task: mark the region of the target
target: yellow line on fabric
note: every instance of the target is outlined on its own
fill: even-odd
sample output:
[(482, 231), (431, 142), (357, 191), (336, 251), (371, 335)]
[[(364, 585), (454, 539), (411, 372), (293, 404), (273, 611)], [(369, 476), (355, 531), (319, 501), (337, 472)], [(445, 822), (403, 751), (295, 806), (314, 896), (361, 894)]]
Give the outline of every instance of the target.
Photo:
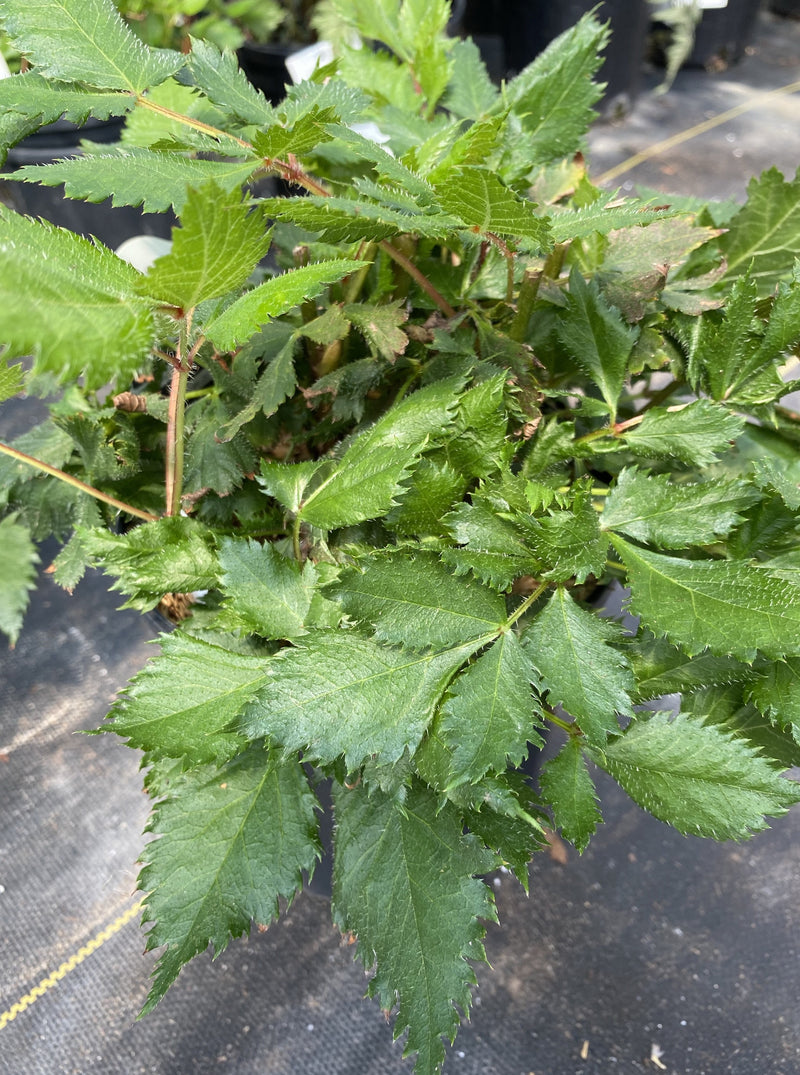
[(120, 915), (111, 923), (97, 934), (26, 994), (4, 1012), (0, 1013), (0, 1031), (4, 1028), (79, 965), (119, 931), (141, 911), (144, 900), (139, 900)]

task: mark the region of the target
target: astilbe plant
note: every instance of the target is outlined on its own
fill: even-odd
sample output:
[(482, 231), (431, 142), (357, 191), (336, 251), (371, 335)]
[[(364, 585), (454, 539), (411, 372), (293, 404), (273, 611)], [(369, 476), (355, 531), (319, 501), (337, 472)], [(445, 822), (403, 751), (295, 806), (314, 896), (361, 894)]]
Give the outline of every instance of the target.
[[(153, 1008), (189, 958), (273, 918), (319, 859), (315, 781), (331, 780), (335, 815), (333, 915), (373, 974), (370, 985), (423, 1074), (438, 1070), (468, 1003), (493, 896), (482, 876), (504, 863), (523, 883), (547, 823), (582, 851), (602, 819), (591, 772), (599, 765), (641, 806), (687, 835), (744, 839), (800, 799), (784, 771), (800, 763), (800, 592), (798, 418), (782, 405), (788, 356), (800, 337), (800, 279), (791, 255), (800, 235), (800, 185), (771, 170), (752, 182), (744, 207), (621, 198), (592, 186), (579, 152), (601, 89), (593, 82), (607, 30), (588, 16), (500, 91), (489, 80), (473, 43), (446, 39), (444, 0), (337, 0), (341, 16), (373, 48), (351, 49), (273, 108), (239, 74), (233, 57), (197, 40), (188, 54), (149, 50), (131, 35), (109, 0), (0, 0), (3, 26), (32, 67), (0, 84), (0, 129), (7, 146), (54, 118), (127, 117), (122, 143), (12, 174), (13, 181), (63, 185), (66, 196), (177, 213), (172, 248), (143, 273), (94, 241), (0, 209), (0, 386), (5, 400), (25, 391), (55, 397), (48, 420), (2, 446), (0, 626), (15, 640), (38, 563), (34, 543), (53, 533), (64, 542), (53, 577), (72, 590), (89, 563), (103, 568), (131, 607), (148, 611), (169, 594), (194, 595), (193, 612), (121, 694), (106, 726), (143, 753), (154, 810), (141, 875), (150, 948), (163, 949), (146, 1009)], [(598, 613), (596, 599), (610, 583), (627, 585), (637, 633)], [(559, 747), (534, 790), (521, 767), (548, 727)], [(295, 185), (297, 197), (265, 198), (270, 175)], [(682, 695), (677, 716), (652, 703), (667, 693)]]

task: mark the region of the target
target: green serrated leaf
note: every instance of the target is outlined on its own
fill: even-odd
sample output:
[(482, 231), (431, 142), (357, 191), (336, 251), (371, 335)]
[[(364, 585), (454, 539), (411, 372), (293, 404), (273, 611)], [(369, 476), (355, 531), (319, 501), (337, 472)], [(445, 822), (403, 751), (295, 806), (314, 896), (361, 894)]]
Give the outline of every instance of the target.
[(338, 463), (305, 497), (298, 514), (303, 521), (323, 529), (334, 529), (385, 515), (393, 506), (403, 480), (431, 437), (438, 435), (447, 426), (456, 403), (460, 379), (450, 378), (420, 389), (389, 410), (371, 427), (354, 439)]
[(185, 66), (177, 75), (181, 82), (195, 84), (218, 108), (248, 124), (264, 125), (275, 122), (276, 112), (261, 92), (255, 88), (240, 69), (235, 54), (227, 50), (221, 52), (211, 41), (192, 38), (192, 46)]
[(704, 467), (716, 461), (719, 454), (730, 450), (731, 444), (744, 428), (744, 420), (711, 400), (701, 399), (687, 405), (674, 408), (653, 408), (644, 415), (640, 424), (624, 433), (625, 443), (635, 452), (645, 457), (672, 458), (691, 466)]
[(754, 675), (753, 669), (729, 656), (716, 656), (705, 651), (693, 656), (688, 655), (665, 639), (656, 638), (646, 631), (625, 649), (636, 680), (635, 702), (645, 702), (668, 694), (681, 693), (686, 696), (705, 686), (740, 684), (751, 680)]
[(255, 161), (220, 161), (190, 158), (183, 155), (136, 147), (121, 146), (112, 151), (70, 158), (51, 164), (21, 167), (14, 172), (13, 178), (53, 186), (64, 184), (66, 197), (100, 202), (110, 197), (113, 206), (141, 206), (144, 212), (163, 212), (170, 208), (180, 213), (185, 204), (189, 189), (212, 181), (227, 191), (239, 188), (249, 177), (255, 166)]
[(442, 552), (443, 559), (460, 573), (470, 569), (481, 580), (502, 590), (508, 590), (515, 579), (523, 575), (533, 575), (539, 570), (540, 562), (527, 545), (520, 529), (514, 522), (501, 516), (483, 503), (461, 504), (444, 518), (443, 523), (456, 541), (466, 547), (462, 549), (447, 549)]
[(61, 550), (53, 562), (54, 573), (53, 577), (55, 582), (70, 594), (83, 577), (89, 562), (90, 557), (83, 544), (80, 535), (76, 533)]
[(758, 649), (773, 659), (800, 652), (800, 591), (790, 583), (773, 577), (766, 570), (741, 561), (689, 560), (662, 555), (634, 546), (613, 534), (611, 540), (627, 568), (631, 589), (631, 611), (641, 616), (645, 625), (657, 634), (663, 634), (680, 645), (690, 654), (696, 654), (707, 648), (716, 654), (728, 654), (745, 661), (752, 660)]
[(400, 300), (388, 304), (376, 305), (364, 303), (344, 305), (342, 312), (344, 317), (362, 333), (372, 349), (389, 362), (394, 362), (398, 355), (403, 354), (408, 344), (408, 338), (400, 326), (408, 320), (408, 312)]
[(346, 614), (358, 623), (372, 625), (376, 638), (386, 642), (402, 644), (411, 648), (442, 647), (454, 645), (497, 632), (507, 615), (503, 598), (477, 582), (456, 579), (435, 554), (419, 551), (410, 555), (401, 551), (374, 556), (342, 574), (327, 594), (340, 602)]
[(243, 748), (243, 738), (231, 729), (232, 722), (267, 679), (268, 667), (264, 658), (232, 652), (222, 646), (177, 632), (160, 637), (161, 651), (131, 681), (110, 712), (108, 724), (102, 729), (116, 732), (132, 746), (150, 752), (159, 757), (185, 758), (192, 766), (229, 759)]
[(41, 74), (65, 81), (81, 82), (98, 88), (124, 90), (137, 95), (175, 73), (186, 61), (181, 54), (174, 51), (149, 49), (127, 26), (112, 3), (101, 0), (27, 0), (24, 4), (6, 0), (0, 0), (0, 14), (4, 29), (21, 53), (26, 54)]
[(320, 853), (314, 809), (316, 801), (297, 759), (278, 761), (257, 745), (222, 769), (190, 773), (171, 786), (167, 799), (157, 806), (150, 829), (160, 837), (148, 843), (138, 884), (147, 892), (143, 919), (152, 924), (148, 934), (147, 950), (165, 946), (156, 969), (153, 984), (142, 1014), (149, 1012), (158, 1003), (185, 963), (211, 945), (217, 955), (231, 939), (248, 931), (252, 921), (265, 925), (278, 915), (279, 899), (291, 899), (302, 884), (302, 870), (312, 871)]
[(299, 510), (306, 489), (315, 474), (325, 464), (320, 460), (314, 460), (293, 464), (284, 464), (267, 460), (261, 460), (261, 472), (258, 480), (265, 493), (275, 498), (285, 510), (294, 514)]
[(750, 692), (753, 701), (761, 711), (771, 717), (779, 727), (790, 729), (797, 743), (800, 744), (800, 657), (790, 657), (783, 661), (771, 663), (759, 671), (759, 676), (752, 684)]
[(212, 547), (210, 532), (197, 522), (187, 517), (176, 516), (163, 518), (136, 527), (124, 534), (115, 535), (103, 530), (81, 530), (81, 541), (90, 560), (116, 579), (111, 588), (129, 596), (124, 606), (146, 610), (154, 607), (165, 593), (181, 593), (213, 588), (217, 579), (217, 559)]
[(12, 355), (35, 354), (34, 374), (50, 372), (62, 380), (73, 380), (83, 373), (88, 388), (98, 388), (110, 379), (132, 374), (150, 350), (154, 329), (150, 304), (136, 295), (138, 272), (99, 244), (61, 228), (17, 214), (0, 205), (0, 335)]
[(617, 310), (605, 300), (595, 280), (586, 281), (576, 268), (571, 272), (567, 311), (558, 326), (558, 337), (570, 356), (595, 382), (608, 406), (612, 421), (615, 420), (617, 406), (627, 371), (628, 360), (638, 335), (637, 331), (625, 323)]
[(60, 82), (44, 78), (38, 70), (28, 71), (0, 80), (0, 109), (13, 113), (20, 113), (28, 117), (37, 117), (40, 124), (53, 123), (61, 117), (81, 126), (90, 115), (100, 119), (125, 115), (134, 107), (134, 101), (130, 95), (118, 92), (96, 90), (76, 83)]
[(547, 761), (542, 771), (539, 782), (544, 801), (552, 807), (555, 826), (560, 829), (563, 837), (573, 844), (580, 853), (584, 851), (602, 818), (597, 805), (598, 801), (595, 786), (587, 767), (585, 758), (578, 739), (570, 737), (556, 756)]
[(476, 166), (464, 166), (450, 171), (445, 180), (437, 185), (436, 192), (442, 207), (454, 217), (461, 220), (468, 229), (481, 233), (512, 237), (516, 241), (523, 240), (526, 248), (541, 250), (550, 243), (548, 220), (536, 214), (532, 203), (520, 197), (512, 190), (504, 186), (495, 173), (488, 169)]
[(518, 516), (517, 521), (523, 534), (526, 546), (538, 561), (540, 574), (544, 578), (562, 582), (574, 577), (580, 584), (590, 575), (601, 576), (604, 571), (609, 538), (600, 531), (597, 512), (593, 508), (589, 488), (576, 486), (570, 508), (550, 509), (549, 513), (538, 516)]
[(570, 30), (555, 40), (505, 88), (502, 108), (510, 108), (515, 121), (506, 127), (501, 171), (508, 180), (514, 182), (528, 176), (539, 165), (572, 156), (581, 149), (583, 138), (596, 115), (593, 107), (601, 97), (602, 89), (592, 78), (602, 62), (602, 51), (608, 39), (608, 31), (595, 17), (587, 14)]
[(560, 704), (575, 720), (589, 743), (602, 748), (608, 735), (619, 733), (617, 714), (631, 715), (632, 709), (630, 694), (634, 687), (634, 681), (624, 654), (610, 643), (618, 638), (619, 632), (617, 625), (579, 607), (565, 589), (559, 587), (542, 610), (538, 613), (522, 636), (525, 652), (541, 676), (541, 687), (549, 692), (548, 704)]
[(443, 105), (454, 115), (460, 118), (476, 121), (490, 111), (498, 99), (498, 91), (491, 80), (478, 48), (472, 40), (466, 39), (456, 43), (450, 54), (453, 62), (452, 74)]
[(186, 447), (184, 482), (185, 493), (213, 490), (222, 496), (226, 496), (241, 485), (245, 476), (255, 470), (257, 462), (256, 456), (248, 440), (243, 436), (232, 436), (222, 439), (218, 436), (218, 431), (228, 429), (231, 421), (229, 412), (222, 400), (209, 398), (196, 401), (192, 411), (192, 428)]
[(726, 232), (719, 244), (727, 265), (725, 279), (733, 280), (749, 272), (756, 284), (760, 295), (769, 295), (781, 279), (788, 275), (796, 258), (800, 236), (800, 171), (791, 181), (786, 181), (777, 168), (773, 167), (751, 180), (748, 186), (746, 203), (728, 223)]
[(386, 517), (386, 525), (395, 532), (405, 536), (444, 535), (443, 517), (462, 496), (467, 484), (466, 479), (447, 464), (423, 457), (415, 468), (408, 482), (409, 489), (400, 495), (398, 505)]
[(180, 227), (173, 229), (171, 251), (155, 261), (142, 284), (142, 290), (155, 298), (185, 310), (191, 309), (207, 299), (215, 298), (243, 285), (269, 248), (270, 240), (263, 211), (244, 200), (240, 189), (227, 192), (212, 182), (197, 190), (190, 190), (180, 218)]
[(742, 511), (757, 501), (760, 495), (749, 483), (739, 480), (713, 480), (705, 482), (678, 484), (671, 475), (651, 475), (632, 467), (621, 470), (616, 484), (607, 497), (602, 518), (603, 530), (616, 530), (638, 541), (664, 549), (680, 549), (692, 545), (711, 544), (728, 533), (743, 521)]
[(488, 772), (504, 772), (508, 763), (518, 767), (526, 755), (529, 743), (539, 749), (544, 742), (534, 726), (540, 724), (540, 714), (532, 696), (531, 683), (537, 679), (536, 673), (514, 634), (506, 632), (455, 679), (442, 706), (442, 713), (437, 732), (451, 753), (450, 772), (446, 790), (465, 782), (476, 783)]
[(309, 561), (302, 570), (298, 563), (281, 554), (273, 545), (246, 539), (222, 538), (219, 555), (220, 585), (226, 600), (223, 622), (227, 625), (241, 626), (263, 637), (274, 639), (294, 639), (306, 633), (304, 625), (312, 600), (316, 572)]
[(268, 680), (245, 710), (238, 723), (239, 730), (250, 738), (267, 736), (282, 744), (286, 751), (301, 749), (309, 760), (328, 764), (343, 754), (348, 771), (355, 769), (371, 755), (382, 765), (397, 762), (406, 751), (415, 751), (451, 678), (479, 644), (474, 642), (437, 653), (419, 654), (366, 639), (349, 632), (319, 631), (307, 635), (296, 647), (282, 650), (271, 662)]
[(3, 551), (0, 560), (0, 629), (9, 639), (12, 646), (16, 643), (22, 624), (23, 617), (28, 605), (28, 593), (35, 587), (36, 567), (40, 561), (28, 529), (18, 521), (14, 514), (0, 520), (0, 547)]
[(368, 969), (375, 967), (369, 994), (377, 996), (384, 1011), (399, 1006), (394, 1031), (396, 1037), (409, 1028), (403, 1055), (417, 1053), (416, 1071), (421, 1075), (438, 1071), (444, 1056), (443, 1037), (453, 1040), (459, 1023), (457, 1007), (468, 1013), (474, 974), (467, 961), (484, 959), (482, 919), (495, 919), (490, 891), (472, 875), (490, 870), (495, 860), (474, 837), (463, 834), (463, 821), (452, 805), (444, 805), (426, 788), (414, 784), (402, 804), (378, 791), (368, 795), (364, 788), (338, 791), (335, 800), (337, 826), (333, 900), (334, 918), (341, 929), (354, 931), (358, 939), (358, 956)]
[(780, 816), (800, 799), (800, 787), (780, 776), (772, 765), (749, 746), (718, 729), (683, 715), (671, 719), (668, 713), (655, 713), (648, 719), (638, 719), (596, 759), (636, 802), (660, 820), (667, 822), (683, 833), (710, 837), (718, 840), (747, 838), (754, 832), (767, 828), (765, 816)]
[(325, 197), (311, 195), (303, 198), (265, 199), (264, 203), (269, 214), (277, 219), (290, 221), (309, 231), (317, 233), (323, 242), (340, 245), (364, 240), (379, 241), (400, 234), (410, 233), (433, 239), (443, 239), (459, 226), (460, 220), (443, 212), (411, 212), (395, 209), (389, 204), (377, 204), (361, 199), (357, 200), (336, 196)]
[(22, 365), (18, 364), (9, 366), (5, 357), (0, 355), (0, 403), (9, 400), (21, 392), (24, 386), (24, 371)]
[(618, 232), (613, 238), (616, 244), (607, 248), (603, 264), (603, 272), (645, 272), (653, 269), (656, 264), (663, 263), (671, 268), (686, 256), (688, 252), (717, 234), (716, 230), (695, 225), (692, 218), (675, 221), (673, 211), (659, 210), (638, 199), (624, 199), (621, 204), (617, 192), (602, 192), (592, 204), (573, 208), (563, 208), (553, 212), (550, 223), (553, 240), (558, 243)]
[(363, 268), (364, 262), (345, 259), (337, 259), (304, 266), (270, 279), (243, 295), (205, 325), (205, 335), (221, 350), (231, 350), (248, 339), (266, 322), (287, 312), (307, 299), (316, 297), (329, 285)]
[(782, 770), (800, 765), (800, 745), (793, 734), (794, 728), (790, 722), (783, 722), (765, 715), (752, 703), (744, 699), (741, 685), (704, 688), (681, 702), (681, 711), (748, 743), (776, 768)]

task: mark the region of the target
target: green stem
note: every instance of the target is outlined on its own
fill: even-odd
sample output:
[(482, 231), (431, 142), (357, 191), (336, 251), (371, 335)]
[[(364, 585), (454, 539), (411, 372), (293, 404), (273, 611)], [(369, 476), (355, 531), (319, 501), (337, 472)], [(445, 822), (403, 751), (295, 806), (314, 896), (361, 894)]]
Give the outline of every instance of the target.
[(503, 626), (505, 630), (510, 629), (530, 608), (538, 599), (549, 586), (550, 582), (542, 582), (522, 603), (511, 615), (505, 622)]
[(301, 519), (299, 515), (295, 519), (292, 537), (293, 545), (293, 549), (296, 561), (300, 564), (302, 563), (302, 557), (300, 540), (301, 532)]
[(188, 370), (179, 365), (173, 369), (171, 382), (166, 441), (166, 516), (180, 515), (183, 481), (184, 445), (184, 423)]
[(160, 115), (210, 136), (221, 141), (233, 141), (249, 152), (254, 151), (251, 143), (232, 135), (227, 132), (158, 104), (140, 93), (136, 98), (136, 103), (141, 106)]
[(547, 708), (545, 711), (545, 717), (554, 724), (566, 732), (573, 738), (576, 734), (576, 725), (566, 721), (556, 715), (551, 709)]
[(380, 248), (391, 258), (404, 269), (407, 273), (431, 299), (443, 314), (448, 318), (456, 317), (456, 312), (453, 308), (415, 264), (396, 248), (388, 240), (384, 240), (379, 243)]
[(543, 274), (539, 271), (527, 269), (525, 272), (517, 300), (517, 310), (508, 332), (509, 338), (519, 343), (524, 341), (529, 323), (538, 294), (540, 284)]
[(117, 499), (83, 482), (79, 479), (38, 459), (21, 452), (6, 444), (0, 442), (0, 453), (7, 455), (16, 460), (27, 464), (49, 475), (59, 479), (79, 490), (130, 515), (149, 522), (156, 521), (158, 517)]

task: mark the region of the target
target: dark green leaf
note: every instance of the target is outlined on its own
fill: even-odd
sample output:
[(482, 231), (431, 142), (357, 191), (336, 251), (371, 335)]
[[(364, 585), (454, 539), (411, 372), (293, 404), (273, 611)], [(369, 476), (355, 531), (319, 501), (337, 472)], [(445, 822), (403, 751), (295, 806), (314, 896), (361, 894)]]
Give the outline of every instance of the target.
[(571, 274), (567, 310), (557, 326), (559, 339), (571, 357), (592, 379), (598, 386), (614, 421), (619, 398), (627, 371), (627, 363), (638, 333), (624, 322), (618, 311), (609, 305), (602, 295), (598, 285), (594, 280), (587, 282), (575, 268)]
[(739, 480), (715, 480), (699, 483), (677, 483), (672, 475), (650, 475), (635, 468), (624, 468), (607, 498), (602, 518), (603, 529), (616, 530), (638, 541), (666, 549), (680, 549), (692, 545), (711, 544), (741, 523), (744, 519), (738, 512), (752, 505), (760, 495), (749, 483)]
[(538, 677), (514, 634), (505, 632), (455, 679), (442, 706), (442, 717), (438, 727), (438, 734), (451, 751), (452, 759), (447, 789), (465, 782), (477, 783), (487, 772), (504, 772), (508, 762), (517, 767), (526, 755), (528, 742), (539, 748), (544, 744), (534, 725), (541, 719), (531, 693), (531, 683)]
[(227, 625), (241, 626), (264, 637), (274, 639), (293, 639), (305, 633), (305, 618), (309, 611), (316, 578), (315, 569), (309, 561), (302, 571), (299, 564), (283, 555), (271, 544), (261, 544), (253, 540), (223, 537), (219, 552), (220, 586), (227, 599), (223, 619)]
[(243, 748), (243, 739), (230, 728), (232, 722), (267, 679), (268, 667), (264, 658), (235, 653), (219, 645), (176, 632), (161, 637), (161, 653), (133, 678), (111, 711), (109, 724), (103, 727), (127, 739), (129, 745), (162, 756), (186, 759), (191, 765), (227, 760)]
[(414, 648), (445, 647), (496, 633), (507, 616), (503, 597), (476, 582), (457, 578), (438, 559), (435, 554), (418, 551), (416, 553), (392, 552), (362, 561), (357, 567), (343, 573), (328, 593), (340, 602), (346, 614), (355, 621), (372, 625), (377, 639)]
[(533, 204), (503, 185), (495, 173), (488, 169), (476, 166), (465, 166), (451, 170), (445, 179), (437, 185), (436, 192), (443, 209), (462, 222), (470, 230), (481, 233), (512, 237), (516, 241), (523, 240), (526, 247), (539, 251), (549, 243), (549, 221), (535, 214)]
[(656, 633), (663, 634), (694, 655), (708, 647), (715, 654), (728, 654), (746, 661), (752, 660), (758, 650), (773, 658), (800, 653), (800, 591), (790, 583), (772, 577), (768, 571), (745, 562), (729, 561), (691, 560), (670, 557), (633, 546), (614, 535), (612, 541), (628, 570), (631, 589), (631, 612), (642, 616), (644, 624)]
[(81, 531), (81, 541), (90, 560), (116, 579), (111, 588), (127, 595), (129, 599), (123, 607), (132, 607), (144, 610), (154, 607), (165, 593), (183, 593), (215, 587), (217, 578), (217, 560), (212, 547), (210, 533), (202, 525), (187, 517), (175, 516), (136, 526), (125, 534), (115, 535), (102, 529)]
[(164, 946), (143, 1015), (158, 1003), (185, 963), (211, 945), (216, 955), (224, 949), (230, 939), (248, 931), (252, 921), (265, 925), (278, 915), (279, 899), (291, 899), (302, 884), (302, 870), (312, 871), (320, 852), (314, 813), (315, 800), (302, 769), (296, 758), (279, 762), (257, 745), (222, 769), (188, 774), (172, 788), (166, 800), (157, 806), (150, 829), (160, 837), (147, 844), (139, 884), (147, 893), (143, 918), (152, 925), (148, 935), (147, 950)]
[(729, 451), (732, 443), (742, 431), (744, 424), (743, 419), (710, 400), (701, 399), (687, 405), (674, 408), (653, 408), (644, 415), (640, 424), (623, 433), (625, 442), (635, 452), (645, 457), (672, 458), (688, 465), (703, 467), (715, 462), (719, 454)]
[(562, 835), (574, 845), (580, 853), (584, 851), (602, 818), (597, 805), (598, 801), (594, 783), (588, 771), (585, 758), (578, 739), (570, 737), (559, 753), (545, 764), (540, 779), (540, 784), (543, 800), (552, 807), (555, 826), (561, 830)]
[(717, 656), (705, 651), (691, 657), (663, 638), (656, 638), (645, 631), (642, 636), (625, 648), (636, 680), (635, 702), (644, 702), (669, 694), (680, 693), (688, 695), (705, 686), (740, 684), (752, 679), (754, 675), (752, 668), (727, 655)]
[(608, 735), (620, 731), (616, 713), (631, 714), (630, 693), (635, 685), (624, 654), (609, 644), (618, 637), (619, 629), (615, 624), (579, 607), (565, 589), (559, 587), (522, 635), (526, 654), (541, 675), (541, 687), (549, 692), (548, 704), (559, 704), (574, 718), (589, 743), (602, 747)]
[(459, 1023), (457, 1007), (468, 1013), (474, 974), (467, 961), (484, 959), (482, 919), (495, 919), (490, 891), (472, 875), (490, 870), (495, 860), (473, 837), (464, 835), (461, 817), (449, 804), (444, 805), (426, 788), (413, 785), (402, 805), (376, 791), (370, 795), (362, 788), (339, 791), (335, 800), (337, 825), (333, 904), (335, 920), (341, 929), (353, 931), (358, 938), (358, 954), (367, 969), (376, 968), (368, 990), (387, 1011), (398, 1005), (395, 1036), (409, 1029), (404, 1055), (417, 1053), (416, 1071), (421, 1075), (437, 1071), (444, 1057), (443, 1037), (453, 1040)]
[(667, 822), (683, 833), (720, 839), (743, 839), (767, 827), (765, 816), (780, 816), (800, 799), (799, 786), (779, 776), (772, 765), (745, 743), (714, 727), (683, 715), (671, 719), (667, 713), (655, 713), (648, 719), (637, 719), (597, 760), (636, 802), (660, 820)]
[(348, 771), (356, 768), (372, 755), (382, 764), (396, 763), (406, 750), (414, 752), (432, 718), (435, 709), (452, 676), (476, 648), (475, 642), (438, 653), (421, 654), (380, 644), (349, 632), (317, 631), (306, 636), (296, 648), (283, 649), (271, 662), (268, 681), (239, 719), (239, 729), (250, 738), (271, 737), (289, 751), (301, 749), (309, 760), (330, 763), (343, 754)]

